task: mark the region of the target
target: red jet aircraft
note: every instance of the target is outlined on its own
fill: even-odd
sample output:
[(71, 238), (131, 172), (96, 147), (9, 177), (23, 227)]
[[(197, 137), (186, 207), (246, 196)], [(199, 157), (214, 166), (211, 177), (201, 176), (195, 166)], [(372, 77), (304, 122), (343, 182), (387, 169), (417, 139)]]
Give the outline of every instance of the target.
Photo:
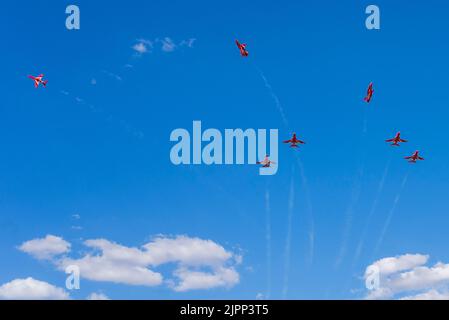
[(271, 164), (276, 164), (276, 163), (270, 160), (268, 155), (266, 155), (265, 159), (263, 161), (259, 162), (256, 163), (262, 165), (263, 168), (267, 168), (271, 167)]
[(419, 156), (419, 151), (415, 151), (413, 155), (408, 157), (405, 157), (406, 160), (409, 160), (410, 163), (415, 163), (419, 160), (423, 160), (425, 159)]
[(363, 99), (368, 103), (370, 103), (371, 100), (374, 92), (373, 88), (373, 84), (372, 81), (369, 85), (368, 89), (367, 90), (367, 94), (365, 98)]
[(247, 50), (246, 49), (246, 44), (242, 44), (237, 40), (236, 39), (236, 44), (240, 51), (241, 56), (244, 57), (248, 57), (249, 54)]
[(292, 138), (289, 140), (283, 141), (283, 143), (290, 144), (290, 147), (293, 148), (297, 148), (298, 146), (298, 144), (305, 144), (305, 142), (297, 139), (296, 133), (294, 133)]
[(41, 84), (42, 84), (45, 88), (48, 82), (47, 80), (43, 80), (44, 75), (42, 74), (40, 74), (40, 75), (36, 77), (29, 75), (28, 77), (34, 81), (35, 88), (38, 88), (40, 83)]
[(408, 142), (408, 141), (401, 138), (401, 134), (399, 131), (393, 139), (386, 140), (386, 142), (392, 142), (391, 146), (400, 146), (400, 143), (404, 143)]

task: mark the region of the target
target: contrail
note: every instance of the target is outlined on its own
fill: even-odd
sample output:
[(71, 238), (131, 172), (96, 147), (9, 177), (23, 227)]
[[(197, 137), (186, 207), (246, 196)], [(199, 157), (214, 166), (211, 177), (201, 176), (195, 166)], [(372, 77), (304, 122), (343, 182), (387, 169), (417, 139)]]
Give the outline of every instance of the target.
[(266, 221), (266, 248), (267, 270), (267, 281), (266, 298), (269, 299), (271, 294), (271, 216), (270, 197), (270, 193), (267, 187), (265, 194), (265, 199)]
[[(311, 202), (310, 193), (306, 176), (304, 166), (297, 153), (295, 153), (300, 171), (303, 184), (305, 189), (307, 205), (307, 209), (309, 218), (309, 225), (310, 259), (310, 263), (313, 263), (314, 243), (315, 236), (314, 229), (314, 224), (312, 204)], [(264, 82), (265, 87), (267, 88), (275, 103), (277, 109), (280, 114), (282, 120), (285, 127), (288, 131), (291, 131), (288, 120), (281, 103), (280, 104), (280, 100), (274, 91), (271, 85), (261, 69), (256, 66), (254, 66), (258, 72)]]
[[(306, 178), (304, 166), (296, 153), (295, 154), (300, 171), (303, 184), (305, 189), (307, 205), (307, 209), (309, 218), (309, 241), (310, 245), (309, 249), (310, 253), (310, 263), (313, 263), (315, 237), (314, 226), (313, 212), (308, 183)], [(267, 78), (261, 69), (254, 65), (253, 65), (259, 74), (263, 81), (265, 86), (275, 103), (276, 108), (280, 115), (284, 126), (290, 133), (291, 131), (288, 120), (283, 107), (277, 95), (274, 91), (272, 87)], [(284, 296), (286, 296), (288, 290), (288, 286), (284, 284)], [(291, 195), (289, 206), (293, 204), (291, 202), (293, 196), (295, 195)], [(288, 226), (291, 234), (291, 220)], [(290, 245), (290, 240), (288, 240), (288, 252)], [(288, 274), (286, 277), (288, 278)]]
[[(343, 238), (339, 253), (336, 260), (335, 266), (338, 268), (342, 262), (346, 254), (347, 250), (348, 241), (352, 227), (354, 208), (357, 204), (359, 200), (361, 192), (362, 186), (362, 180), (364, 173), (365, 148), (362, 151), (362, 165), (359, 167), (357, 176), (355, 182), (354, 187), (349, 205), (346, 210), (345, 215), (345, 222), (343, 230)], [(362, 139), (362, 143), (368, 131), (368, 114), (366, 108), (363, 115), (363, 123), (361, 139)]]
[(360, 196), (361, 190), (361, 182), (364, 171), (364, 166), (359, 168), (354, 188), (352, 194), (350, 203), (345, 212), (345, 222), (343, 232), (342, 242), (338, 256), (335, 265), (338, 268), (342, 262), (346, 254), (347, 249), (347, 245), (350, 232), (352, 225), (354, 208), (358, 202)]
[(289, 128), (289, 124), (280, 100), (274, 91), (271, 85), (268, 81), (261, 69), (257, 67), (255, 67), (264, 82), (265, 87), (267, 88), (269, 92), (275, 103), (276, 107), (278, 110), (281, 116), (284, 125), (288, 130)]
[(90, 112), (95, 114), (102, 115), (103, 120), (109, 122), (114, 123), (119, 126), (127, 133), (138, 139), (143, 139), (145, 135), (142, 131), (136, 128), (127, 122), (126, 121), (114, 118), (113, 116), (102, 109), (95, 106), (89, 103), (84, 99), (78, 96), (72, 96), (68, 91), (64, 90), (60, 90), (60, 94), (61, 94), (69, 98), (73, 98), (73, 101), (79, 105), (87, 106)]
[(397, 205), (400, 199), (401, 195), (408, 180), (409, 172), (411, 171), (408, 171), (403, 180), (400, 188), (394, 200), (393, 205), (390, 211), (386, 220), (379, 239), (373, 252), (374, 257), (377, 253), (382, 243), (389, 226), (391, 222), (393, 216), (396, 210)]
[(368, 117), (367, 110), (366, 108), (364, 113), (363, 128), (363, 136), (365, 136), (367, 134), (368, 130)]
[(382, 193), (384, 186), (386, 178), (388, 174), (391, 160), (389, 160), (386, 166), (383, 174), (378, 186), (377, 192), (371, 208), (368, 215), (360, 240), (356, 249), (355, 256), (354, 255), (353, 265), (355, 265), (359, 258), (364, 246), (365, 237), (371, 222), (372, 217), (374, 214), (376, 212), (380, 196)]
[(314, 253), (315, 231), (313, 209), (310, 194), (310, 190), (308, 186), (308, 181), (305, 172), (304, 166), (298, 154), (295, 151), (295, 155), (300, 172), (304, 188), (306, 200), (307, 211), (309, 223), (309, 232), (308, 236), (309, 240), (309, 263), (311, 264), (313, 263)]
[[(285, 254), (284, 277), (283, 295), (283, 299), (286, 299), (288, 292), (289, 275), (290, 265), (291, 244), (292, 232), (292, 224), (294, 204), (295, 198), (294, 181), (293, 176), (294, 176), (294, 172), (292, 172), (289, 196), (288, 211), (287, 234), (286, 239)], [(292, 170), (294, 171), (294, 166)]]

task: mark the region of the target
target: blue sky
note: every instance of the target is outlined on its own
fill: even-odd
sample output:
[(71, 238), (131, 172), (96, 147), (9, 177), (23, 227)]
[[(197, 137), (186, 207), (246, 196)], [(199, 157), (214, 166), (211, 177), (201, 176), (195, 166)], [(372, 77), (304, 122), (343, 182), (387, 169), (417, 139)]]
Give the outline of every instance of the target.
[[(69, 292), (72, 298), (81, 299), (96, 291), (115, 299), (254, 299), (257, 295), (275, 299), (357, 299), (366, 295), (363, 276), (366, 267), (379, 259), (407, 254), (430, 255), (429, 263), (449, 262), (447, 247), (449, 159), (447, 136), (449, 68), (448, 19), (449, 6), (441, 2), (375, 1), (381, 11), (381, 31), (370, 31), (365, 28), (365, 9), (371, 2), (311, 1), (244, 2), (231, 0), (220, 4), (203, 1), (128, 1), (126, 5), (102, 1), (76, 1), (81, 11), (81, 29), (70, 31), (65, 28), (65, 4), (47, 1), (3, 2), (0, 24), (2, 39), (3, 78), (0, 129), (1, 156), (0, 161), (0, 284), (30, 277), (64, 289), (66, 275), (55, 266), (55, 262), (36, 259), (19, 248), (24, 242), (54, 234), (71, 244), (70, 258), (82, 257), (88, 249), (82, 242), (89, 239), (104, 239), (129, 247), (140, 247), (158, 235), (173, 239), (180, 235), (212, 241), (242, 260), (230, 267), (239, 275), (237, 284), (178, 292), (166, 284), (144, 287), (82, 278), (81, 290)], [(193, 120), (201, 120), (204, 128), (280, 129), (280, 140), (288, 139), (292, 129), (308, 143), (298, 151), (280, 145), (278, 175), (260, 177), (256, 166), (174, 166), (170, 161), (170, 132), (177, 128), (191, 129)], [(383, 142), (399, 131), (410, 142), (393, 149)], [(50, 84), (36, 90), (26, 75), (44, 73)], [(427, 161), (411, 166), (402, 158), (419, 149)], [(248, 43), (249, 59), (241, 58), (234, 43), (235, 38)], [(369, 106), (362, 100), (369, 82), (374, 81), (375, 97)], [(153, 269), (171, 279), (174, 262)], [(141, 55), (131, 48), (145, 38), (149, 50)], [(285, 127), (271, 92), (279, 99), (289, 124)], [(163, 50), (163, 41), (176, 44), (172, 51)], [(259, 71), (263, 72), (273, 91), (267, 90)], [(363, 247), (358, 256), (356, 252), (363, 239)]]

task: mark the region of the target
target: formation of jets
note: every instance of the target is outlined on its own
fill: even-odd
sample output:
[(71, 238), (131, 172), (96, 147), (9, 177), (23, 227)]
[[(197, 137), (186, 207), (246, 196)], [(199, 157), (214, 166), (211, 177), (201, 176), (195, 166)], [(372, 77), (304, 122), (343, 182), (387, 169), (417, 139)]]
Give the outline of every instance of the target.
[[(296, 133), (294, 133), (291, 139), (282, 142), (286, 144), (289, 144), (291, 148), (297, 148), (301, 145), (306, 143), (303, 141), (298, 139)], [(34, 81), (34, 85), (37, 89), (41, 83), (45, 88), (48, 82), (48, 81), (43, 79), (45, 75), (41, 74), (37, 76), (27, 76)], [(401, 134), (399, 131), (394, 138), (385, 141), (391, 143), (391, 146), (400, 146), (400, 143), (404, 143), (409, 142), (401, 138)], [(236, 40), (234, 40), (239, 50), (242, 57), (248, 57), (250, 53), (246, 50), (247, 45)], [(404, 158), (412, 164), (425, 159), (419, 155), (419, 151), (415, 151), (411, 156)], [(364, 102), (370, 103), (372, 99), (374, 92), (373, 83), (371, 82), (368, 87), (366, 95), (364, 98)], [(270, 160), (268, 154), (263, 161), (257, 162), (259, 164), (263, 167), (267, 168), (276, 163)]]
[[(399, 147), (401, 143), (405, 143), (409, 142), (401, 137), (401, 132), (398, 132), (394, 138), (385, 140), (385, 142), (391, 143), (391, 146)], [(290, 144), (290, 148), (298, 148), (300, 144), (305, 144), (305, 142), (298, 139), (296, 133), (294, 133), (291, 139), (283, 141), (284, 144)], [(411, 163), (417, 163), (417, 161), (421, 161), (425, 159), (419, 155), (419, 151), (415, 151), (412, 156), (406, 157), (404, 158)], [(367, 92), (367, 96), (363, 99), (368, 103), (370, 103), (374, 92), (373, 87), (373, 83), (370, 83)], [(260, 162), (260, 164), (264, 164), (264, 167), (269, 167), (271, 162), (269, 160), (268, 155), (263, 162)]]
[(41, 75), (35, 76), (37, 77), (30, 75), (27, 77), (31, 79), (35, 82), (34, 83), (35, 88), (38, 88), (41, 83), (45, 88), (48, 82), (47, 80), (43, 80), (44, 75), (43, 74), (39, 74)]
[[(404, 139), (401, 138), (401, 134), (399, 131), (395, 136), (395, 137), (391, 139), (385, 140), (386, 142), (391, 143), (391, 146), (399, 147), (400, 145), (400, 143), (407, 143), (408, 141)], [(416, 163), (418, 160), (421, 161), (425, 159), (420, 156), (419, 155), (419, 151), (415, 151), (412, 156), (406, 157), (405, 158), (407, 161), (408, 159), (410, 163)]]
[[(305, 144), (305, 142), (298, 139), (296, 133), (294, 133), (291, 139), (282, 142), (286, 144), (289, 144), (291, 148), (298, 148), (300, 144)], [(401, 143), (405, 143), (409, 141), (401, 138), (401, 134), (399, 131), (394, 138), (385, 141), (391, 143), (391, 146), (399, 147)], [(370, 103), (372, 100), (374, 92), (374, 85), (372, 81), (368, 86), (367, 90), (366, 95), (363, 100), (367, 103)], [(247, 44), (241, 43), (237, 40), (234, 40), (239, 50), (242, 57), (248, 57), (249, 54), (246, 48)], [(405, 157), (406, 160), (409, 160), (410, 163), (415, 163), (420, 160), (425, 160), (419, 155), (419, 151), (416, 151), (413, 155), (409, 157)], [(270, 160), (268, 154), (262, 162), (256, 162), (264, 167), (269, 167), (275, 163)]]

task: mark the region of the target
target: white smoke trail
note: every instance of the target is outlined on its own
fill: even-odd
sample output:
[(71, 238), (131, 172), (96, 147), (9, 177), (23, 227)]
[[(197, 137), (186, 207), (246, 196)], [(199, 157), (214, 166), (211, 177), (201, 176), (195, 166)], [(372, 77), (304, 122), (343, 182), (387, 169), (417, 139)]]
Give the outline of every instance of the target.
[[(363, 148), (362, 153), (362, 160), (358, 170), (357, 176), (355, 180), (354, 186), (350, 202), (345, 212), (345, 219), (343, 231), (342, 242), (339, 253), (336, 260), (335, 266), (338, 268), (343, 261), (346, 255), (349, 238), (351, 231), (353, 220), (354, 207), (356, 206), (359, 200), (361, 192), (362, 186), (362, 181), (364, 173), (366, 151)], [(361, 140), (363, 144), (365, 138), (368, 131), (368, 112), (366, 108), (363, 114), (363, 118)], [(364, 146), (362, 143), (362, 147)]]
[(366, 108), (364, 112), (363, 129), (363, 136), (365, 136), (367, 134), (368, 130), (368, 112)]
[(355, 183), (350, 202), (345, 212), (344, 217), (344, 226), (343, 230), (342, 243), (336, 261), (335, 266), (338, 268), (342, 262), (346, 254), (347, 250), (348, 241), (352, 225), (353, 219), (354, 208), (358, 202), (361, 192), (361, 181), (363, 176), (364, 170), (364, 166), (361, 166), (358, 171), (357, 177)]
[(289, 124), (280, 100), (274, 91), (271, 85), (268, 81), (261, 69), (255, 67), (264, 82), (265, 87), (267, 88), (269, 92), (275, 103), (275, 105), (281, 116), (284, 125), (288, 130), (289, 128)]
[(394, 200), (392, 208), (391, 208), (381, 232), (379, 239), (377, 243), (373, 252), (374, 257), (377, 253), (382, 243), (389, 226), (396, 210), (399, 201), (402, 193), (408, 180), (409, 175), (409, 171), (408, 171), (403, 180), (400, 188)]
[[(300, 171), (302, 182), (304, 186), (307, 205), (307, 210), (309, 218), (309, 261), (311, 265), (313, 263), (315, 238), (314, 223), (312, 204), (310, 195), (310, 191), (305, 173), (304, 165), (296, 153), (295, 154)], [(275, 103), (276, 108), (280, 115), (284, 126), (290, 133), (291, 131), (288, 120), (283, 107), (277, 95), (274, 91), (266, 76), (261, 69), (254, 65), (253, 65), (259, 74), (263, 81), (265, 86)], [(291, 222), (293, 211), (294, 194), (290, 194), (289, 206), (290, 210), (288, 227), (289, 233), (287, 237), (286, 252), (286, 272), (284, 280), (284, 297), (286, 297), (288, 290), (288, 278), (290, 253), (291, 231), (292, 227)], [(291, 188), (293, 188), (293, 173), (292, 176)]]
[(104, 121), (112, 123), (118, 126), (128, 134), (138, 139), (143, 139), (145, 135), (142, 130), (136, 128), (132, 125), (125, 121), (117, 118), (112, 115), (104, 110), (93, 105), (89, 103), (84, 99), (78, 96), (72, 96), (69, 91), (64, 90), (60, 90), (60, 93), (66, 97), (73, 98), (73, 102), (80, 105), (87, 107), (91, 113), (101, 115), (101, 117)]
[[(292, 227), (293, 213), (295, 197), (294, 182), (293, 175), (294, 177), (294, 172), (292, 172), (290, 186), (288, 209), (287, 235), (286, 236), (285, 256), (284, 271), (283, 299), (286, 299), (288, 292), (289, 277), (290, 265), (291, 245), (292, 231)], [(294, 171), (294, 168), (291, 170)]]
[[(295, 153), (300, 171), (303, 185), (304, 185), (305, 193), (307, 204), (307, 208), (309, 219), (309, 244), (310, 242), (309, 251), (309, 258), (311, 264), (313, 262), (314, 244), (315, 239), (314, 222), (312, 205), (310, 195), (310, 191), (305, 173), (304, 166), (297, 153)], [(257, 70), (263, 81), (265, 86), (268, 90), (275, 103), (275, 105), (281, 117), (284, 127), (291, 133), (288, 120), (283, 107), (277, 95), (274, 91), (271, 85), (261, 69), (256, 66), (253, 67)]]
[(270, 197), (270, 193), (267, 187), (265, 194), (265, 199), (266, 221), (266, 248), (267, 270), (267, 280), (266, 299), (269, 299), (271, 294), (271, 239), (271, 216)]
[(309, 263), (311, 264), (313, 263), (314, 253), (315, 234), (315, 230), (313, 210), (310, 193), (310, 190), (308, 186), (308, 182), (307, 178), (305, 174), (305, 169), (303, 164), (297, 152), (295, 155), (300, 172), (305, 194), (307, 210), (309, 229), (308, 239), (309, 241)]
[(378, 204), (380, 196), (382, 193), (384, 186), (386, 178), (388, 174), (391, 160), (389, 160), (386, 166), (381, 179), (378, 186), (377, 192), (367, 218), (360, 240), (356, 249), (355, 255), (353, 261), (353, 265), (355, 265), (359, 258), (364, 246), (365, 238), (373, 216), (377, 209)]

